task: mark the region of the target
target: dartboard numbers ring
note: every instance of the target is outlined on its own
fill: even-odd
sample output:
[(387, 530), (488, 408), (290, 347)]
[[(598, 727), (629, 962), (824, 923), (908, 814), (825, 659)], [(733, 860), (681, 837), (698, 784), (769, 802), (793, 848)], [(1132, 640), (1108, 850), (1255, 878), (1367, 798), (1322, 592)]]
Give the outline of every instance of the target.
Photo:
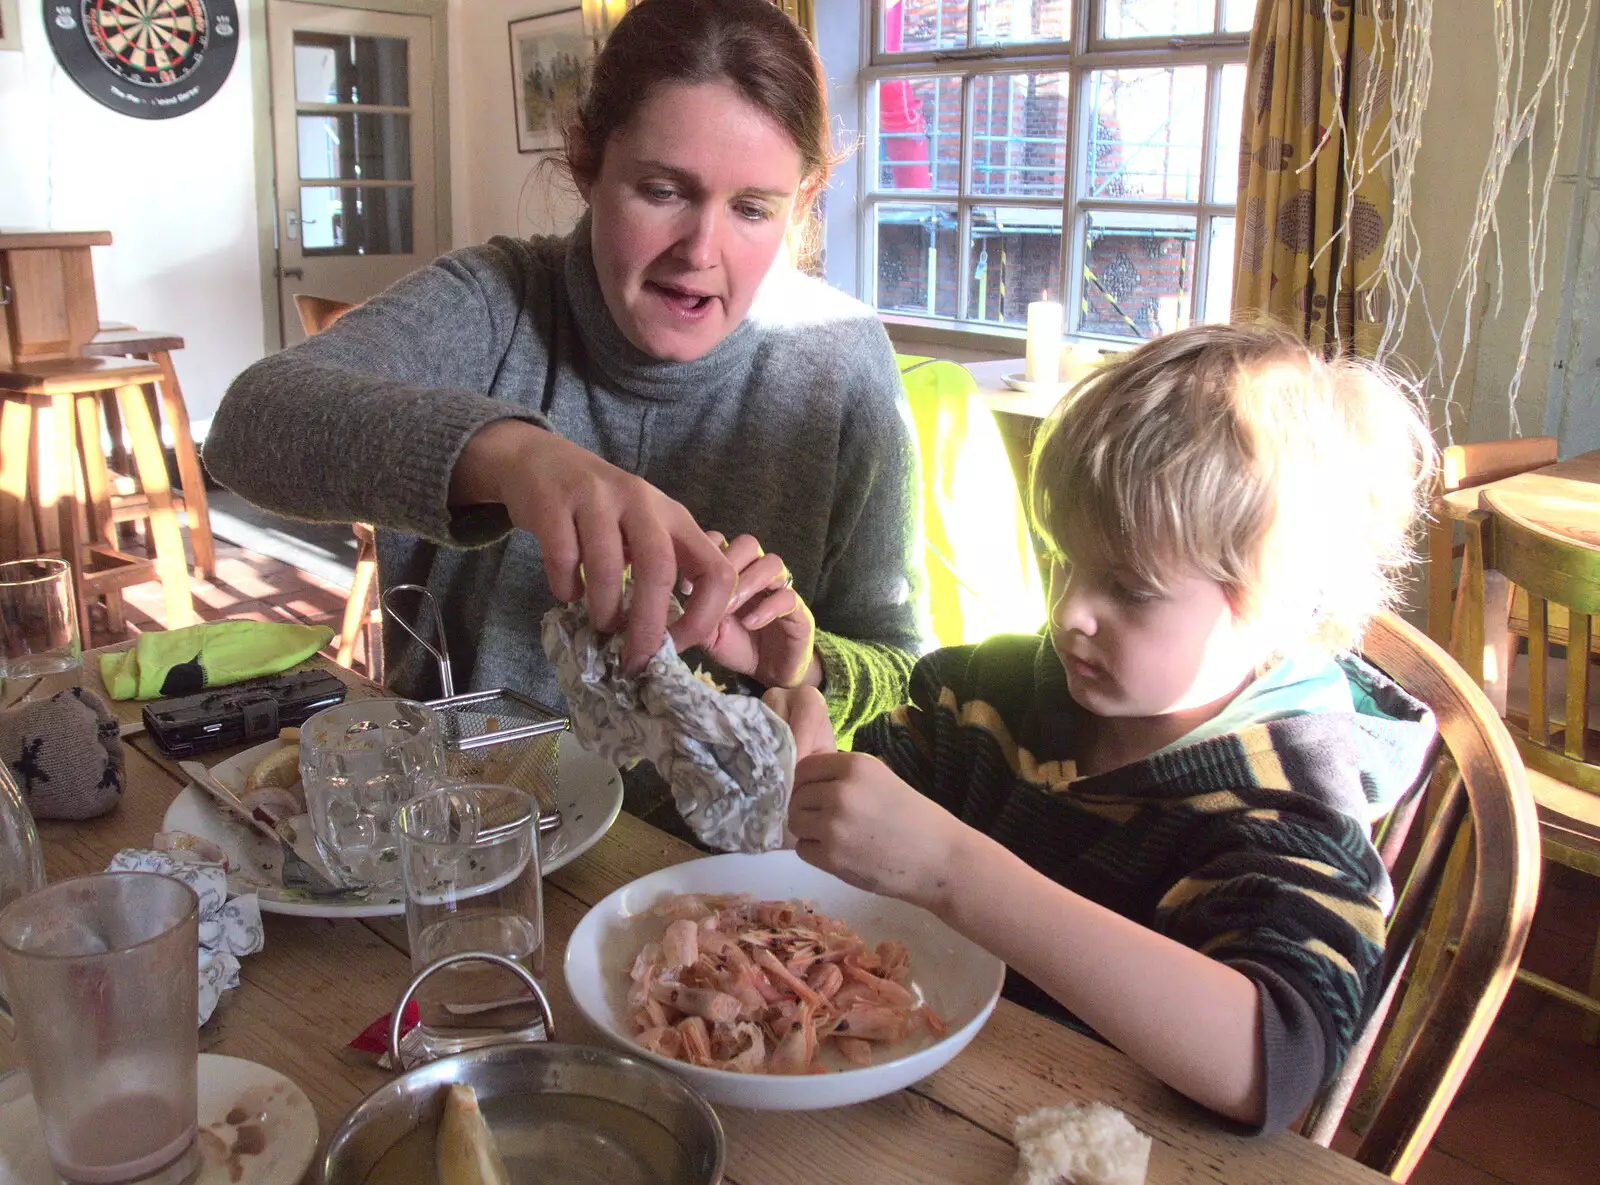
[(168, 119), (200, 106), (218, 91), (230, 72), (237, 51), (238, 19), (235, 0), (44, 0), (44, 17), (55, 55), (66, 72), (88, 95), (110, 108), (140, 119)]

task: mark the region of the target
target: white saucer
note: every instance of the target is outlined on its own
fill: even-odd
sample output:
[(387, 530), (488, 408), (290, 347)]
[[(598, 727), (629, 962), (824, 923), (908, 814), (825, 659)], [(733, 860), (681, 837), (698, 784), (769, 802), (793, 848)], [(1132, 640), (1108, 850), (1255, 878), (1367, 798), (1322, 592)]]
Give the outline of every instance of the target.
[(1067, 393), (1073, 384), (1066, 382), (1047, 382), (1027, 380), (1022, 373), (1013, 373), (1002, 376), (1003, 381), (1014, 390), (1034, 396), (1059, 397)]
[[(319, 1133), (315, 1113), (305, 1093), (285, 1076), (251, 1061), (203, 1053), (198, 1060), (198, 1139), (203, 1167), (194, 1185), (299, 1185), (314, 1157)], [(0, 1077), (0, 1185), (57, 1185), (46, 1152), (27, 1076), (20, 1072)], [(248, 1147), (260, 1142), (260, 1152), (235, 1152), (241, 1143)]]

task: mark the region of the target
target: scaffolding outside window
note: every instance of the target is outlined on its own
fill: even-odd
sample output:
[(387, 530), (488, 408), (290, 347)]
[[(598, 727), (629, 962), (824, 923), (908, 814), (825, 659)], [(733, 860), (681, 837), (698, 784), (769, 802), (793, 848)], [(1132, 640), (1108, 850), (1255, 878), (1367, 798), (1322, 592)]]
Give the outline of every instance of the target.
[(863, 253), (870, 300), (884, 312), (980, 325), (1024, 326), (1028, 302), (1046, 297), (1067, 302), (1069, 332), (1142, 339), (1199, 320), (1225, 320), (1229, 313), (1240, 128), (1251, 5), (1241, 0), (873, 0), (873, 35), (864, 82)]

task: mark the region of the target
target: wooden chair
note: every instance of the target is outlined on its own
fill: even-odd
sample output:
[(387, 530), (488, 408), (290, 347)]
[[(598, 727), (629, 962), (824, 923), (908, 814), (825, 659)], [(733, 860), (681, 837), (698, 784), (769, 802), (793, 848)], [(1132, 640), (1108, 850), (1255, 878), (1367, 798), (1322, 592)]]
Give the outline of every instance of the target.
[[(194, 557), (194, 574), (205, 580), (215, 575), (215, 550), (203, 473), (192, 434), (187, 409), (170, 353), (185, 348), (182, 336), (158, 331), (142, 331), (131, 327), (109, 328), (103, 327), (82, 350), (85, 357), (132, 357), (159, 366), (160, 415), (171, 436), (180, 479), (180, 490), (172, 492), (175, 505), (183, 511), (188, 522)], [(122, 473), (128, 472), (117, 405), (108, 401), (101, 407), (111, 433), (113, 466)], [(139, 512), (149, 504), (143, 494), (113, 496), (115, 520), (120, 521), (148, 516)], [(147, 385), (145, 391), (152, 418), (157, 416), (156, 389)]]
[(1453, 604), (1457, 586), (1454, 562), (1463, 555), (1462, 545), (1456, 542), (1456, 524), (1478, 505), (1474, 496), (1458, 493), (1557, 462), (1558, 457), (1556, 437), (1538, 436), (1451, 446), (1442, 451), (1439, 481), (1428, 531), (1428, 584), (1427, 633), (1440, 646), (1450, 648)]
[[(1396, 866), (1413, 817), (1428, 820), (1420, 846), (1406, 873), (1386, 935), (1381, 1003), (1338, 1077), (1303, 1118), (1301, 1131), (1321, 1144), (1330, 1144), (1359, 1081), (1365, 1087), (1365, 1132), (1354, 1158), (1400, 1182), (1409, 1179), (1461, 1084), (1509, 989), (1532, 920), (1538, 888), (1539, 856), (1535, 813), (1514, 742), (1482, 692), (1440, 647), (1394, 615), (1382, 614), (1370, 624), (1362, 645), (1363, 656), (1432, 709), (1440, 732), (1433, 770), (1402, 801), (1377, 837), (1386, 865)], [(1454, 957), (1444, 958), (1444, 927), (1424, 924), (1442, 912), (1461, 916)], [(1389, 1040), (1369, 1067), (1367, 1061), (1390, 1014)], [(1417, 811), (1425, 784), (1428, 803)]]
[[(1593, 662), (1587, 660), (1595, 634), (1593, 615), (1600, 612), (1600, 549), (1549, 533), (1505, 515), (1475, 510), (1468, 519), (1459, 650), (1460, 662), (1475, 679), (1489, 684), (1510, 678), (1509, 663), (1502, 661), (1492, 679), (1486, 677), (1484, 654), (1506, 652), (1500, 641), (1509, 631), (1507, 596), (1488, 600), (1489, 577), (1498, 574), (1527, 594), (1528, 619), (1525, 711), (1507, 708), (1507, 722), (1525, 763), (1528, 783), (1537, 806), (1544, 857), (1592, 876), (1600, 876), (1600, 733), (1590, 727)], [(1587, 994), (1524, 970), (1518, 978), (1585, 1011), (1584, 1039), (1592, 1044), (1600, 1039), (1600, 950), (1597, 946)], [(1559, 607), (1568, 619), (1564, 637), (1550, 627)], [(1560, 671), (1563, 688), (1552, 697), (1549, 685)]]
[[(351, 526), (357, 542), (357, 555), (353, 582), (342, 621), (336, 659), (339, 665), (349, 668), (353, 661), (357, 635), (365, 634), (368, 675), (375, 681), (381, 681), (381, 612), (373, 604), (373, 591), (376, 580), (377, 563), (374, 527), (370, 524), (358, 522)], [(327, 328), (354, 307), (353, 303), (304, 294), (295, 294), (295, 304), (304, 331), (309, 337)]]

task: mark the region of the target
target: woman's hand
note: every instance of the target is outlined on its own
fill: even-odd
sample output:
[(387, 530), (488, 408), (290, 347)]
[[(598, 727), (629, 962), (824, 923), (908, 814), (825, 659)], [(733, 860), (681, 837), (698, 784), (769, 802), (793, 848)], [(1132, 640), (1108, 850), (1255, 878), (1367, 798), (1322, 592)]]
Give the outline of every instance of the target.
[(666, 630), (669, 600), (681, 577), (694, 588), (670, 634), (679, 650), (709, 642), (724, 619), (735, 587), (736, 568), (682, 506), (649, 483), (614, 466), (584, 448), (525, 421), (507, 419), (488, 424), (470, 438), (452, 474), (450, 505), (504, 504), (513, 524), (537, 537), (553, 595), (567, 602), (584, 595), (595, 627), (608, 632), (622, 629), (623, 572), (631, 565), (632, 586), (624, 661), (636, 673), (657, 649)]
[(771, 688), (762, 695), (763, 702), (788, 724), (795, 739), (797, 763), (814, 753), (834, 752), (836, 748), (836, 740), (824, 697), (817, 689), (807, 686), (793, 688)]
[[(707, 532), (708, 539), (721, 550), (739, 575), (726, 612), (703, 647), (713, 660), (730, 671), (749, 676), (767, 687), (819, 686), (821, 669), (814, 656), (815, 624), (810, 610), (792, 587), (792, 577), (780, 556), (765, 553), (754, 536), (742, 535), (727, 543), (721, 533)], [(696, 595), (700, 588), (691, 580), (690, 586)]]
[(801, 858), (863, 889), (900, 898), (939, 914), (952, 888), (951, 875), (964, 840), (975, 833), (953, 816), (900, 779), (882, 761), (868, 755), (849, 752), (816, 753), (798, 762), (788, 822)]

